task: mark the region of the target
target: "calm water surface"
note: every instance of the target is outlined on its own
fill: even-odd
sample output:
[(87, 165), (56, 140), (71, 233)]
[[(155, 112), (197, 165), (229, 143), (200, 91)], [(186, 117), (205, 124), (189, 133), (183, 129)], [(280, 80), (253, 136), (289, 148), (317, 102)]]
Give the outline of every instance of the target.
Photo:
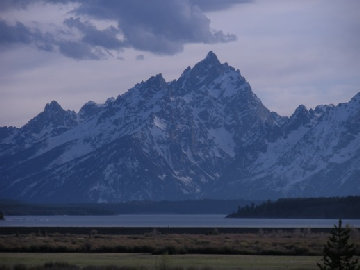
[[(164, 214), (162, 215), (127, 215), (105, 216), (7, 216), (5, 221), (0, 221), (0, 227), (5, 226), (39, 226), (50, 227), (54, 226), (65, 227), (154, 227), (245, 227), (260, 228), (264, 227), (271, 228), (329, 228), (338, 223), (336, 219), (228, 219), (223, 215), (176, 215)], [(343, 220), (343, 223), (351, 226), (360, 228), (360, 219), (355, 220)]]

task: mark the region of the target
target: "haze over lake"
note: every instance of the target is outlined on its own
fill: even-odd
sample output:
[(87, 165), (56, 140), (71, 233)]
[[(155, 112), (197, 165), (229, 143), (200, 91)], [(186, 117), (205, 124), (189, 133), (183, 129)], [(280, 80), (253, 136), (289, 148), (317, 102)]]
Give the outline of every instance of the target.
[[(183, 215), (163, 214), (161, 215), (126, 215), (104, 216), (7, 216), (5, 221), (0, 222), (0, 227), (17, 227), (22, 226), (29, 227), (33, 226), (48, 227), (232, 227), (255, 228), (329, 228), (338, 222), (336, 219), (231, 219), (227, 218), (223, 215)], [(355, 227), (360, 227), (360, 219), (343, 220), (343, 223)]]

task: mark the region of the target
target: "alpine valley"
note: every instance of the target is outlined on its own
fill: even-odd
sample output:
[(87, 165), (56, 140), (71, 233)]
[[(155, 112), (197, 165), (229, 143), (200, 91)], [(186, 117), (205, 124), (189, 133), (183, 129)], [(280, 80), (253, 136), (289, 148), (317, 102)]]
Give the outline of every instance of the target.
[(347, 103), (336, 105), (322, 105), (309, 110), (301, 104), (290, 117), (284, 117), (269, 111), (252, 91), (251, 87), (239, 71), (225, 63), (220, 63), (215, 54), (210, 51), (207, 56), (192, 68), (188, 67), (177, 80), (167, 83), (160, 74), (140, 83), (115, 99), (109, 99), (103, 104), (88, 102), (77, 112), (65, 111), (55, 100), (46, 105), (45, 109), (21, 128), (0, 127), (0, 198), (37, 202), (117, 202), (133, 200), (175, 200), (208, 198), (221, 199), (269, 199), (281, 197), (309, 197), (360, 195), (360, 92)]

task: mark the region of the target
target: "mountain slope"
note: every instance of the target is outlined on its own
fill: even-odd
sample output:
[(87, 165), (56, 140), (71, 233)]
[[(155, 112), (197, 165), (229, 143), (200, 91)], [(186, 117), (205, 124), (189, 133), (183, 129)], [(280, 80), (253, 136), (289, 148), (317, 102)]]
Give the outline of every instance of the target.
[[(359, 134), (360, 116), (360, 94), (357, 94), (350, 102), (336, 106), (319, 106), (312, 110), (306, 110), (305, 106), (300, 106), (282, 127), (283, 135), (273, 142), (268, 143), (266, 151), (261, 153), (250, 167), (251, 174), (247, 177), (241, 179), (237, 178), (233, 179), (229, 186), (241, 187), (241, 192), (235, 192), (242, 197), (269, 197), (271, 191), (274, 197), (301, 197), (334, 196), (354, 194), (360, 194), (360, 138)], [(226, 189), (230, 189), (227, 185)]]
[(226, 64), (221, 64), (214, 53), (210, 53), (192, 68), (188, 67), (177, 81), (166, 82), (160, 74), (136, 85), (126, 93), (101, 105), (89, 101), (77, 113), (64, 110), (54, 101), (46, 105), (45, 110), (21, 128), (0, 127), (0, 197), (36, 201), (77, 202), (111, 202), (141, 199), (181, 199), (210, 197), (223, 198), (242, 198), (261, 199), (288, 196), (340, 195), (359, 194), (360, 158), (359, 140), (360, 124), (360, 93), (348, 103), (335, 106), (319, 106), (313, 111), (300, 106), (289, 119), (268, 110), (252, 91), (249, 84), (239, 71)]

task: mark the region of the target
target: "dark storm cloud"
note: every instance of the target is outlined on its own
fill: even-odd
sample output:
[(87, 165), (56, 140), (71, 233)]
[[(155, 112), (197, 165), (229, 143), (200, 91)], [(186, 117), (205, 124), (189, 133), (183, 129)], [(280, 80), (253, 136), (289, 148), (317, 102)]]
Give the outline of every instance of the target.
[(19, 22), (14, 25), (7, 24), (4, 20), (0, 20), (0, 48), (8, 48), (13, 45), (18, 44), (28, 45), (31, 44), (37, 48), (41, 50), (48, 51), (52, 51), (56, 48), (58, 48), (59, 52), (65, 56), (80, 60), (81, 59), (99, 59), (103, 57), (104, 53), (100, 50), (95, 49), (91, 46), (83, 42), (71, 41), (56, 39), (53, 34), (47, 33), (42, 33), (36, 29), (32, 29)]
[(17, 22), (15, 26), (8, 25), (6, 21), (2, 20), (0, 20), (0, 44), (3, 45), (14, 43), (21, 43), (28, 44), (32, 42), (32, 34), (28, 28), (23, 24), (19, 22)]
[[(39, 49), (50, 50), (55, 46), (63, 55), (77, 59), (99, 59), (111, 54), (111, 50), (119, 51), (124, 48), (132, 48), (157, 54), (175, 54), (182, 51), (185, 44), (194, 43), (205, 43), (205, 44), (230, 42), (235, 40), (236, 36), (232, 34), (226, 34), (220, 30), (215, 30), (210, 27), (210, 21), (203, 11), (214, 11), (228, 8), (235, 4), (249, 2), (249, 0), (141, 0), (122, 1), (110, 0), (92, 0), (88, 1), (82, 0), (32, 0), (26, 1), (20, 0), (8, 1), (10, 0), (0, 1), (0, 8), (8, 9), (15, 8), (24, 8), (34, 2), (39, 2), (57, 4), (65, 4), (72, 2), (78, 4), (71, 13), (77, 15), (76, 19), (72, 17), (65, 20), (63, 26), (65, 31), (77, 30), (81, 34), (75, 42), (72, 37), (71, 41), (54, 38), (54, 34), (41, 35), (39, 31), (31, 31), (24, 25), (20, 23), (13, 27), (16, 34), (10, 35), (5, 21), (5, 29), (0, 28), (0, 35), (4, 44), (8, 38), (8, 43), (35, 44)], [(109, 20), (114, 22), (116, 26), (112, 26), (99, 30), (91, 20)], [(88, 18), (85, 22), (82, 17)]]
[(8, 47), (14, 44), (33, 44), (39, 49), (47, 51), (52, 51), (54, 48), (54, 43), (53, 36), (48, 33), (42, 33), (38, 30), (34, 29), (34, 30), (27, 27), (22, 23), (17, 21), (15, 25), (10, 25), (5, 21), (0, 19), (0, 47)]
[(0, 12), (1, 12), (13, 9), (25, 9), (29, 6), (35, 3), (40, 3), (59, 4), (66, 4), (70, 3), (79, 2), (82, 0), (79, 1), (77, 0), (0, 0)]
[[(227, 42), (235, 40), (235, 35), (224, 34), (222, 31), (216, 31), (210, 28), (210, 21), (198, 5), (186, 0), (156, 0), (108, 1), (98, 0), (96, 1), (87, 1), (81, 2), (80, 6), (75, 10), (75, 14), (89, 16), (98, 19), (108, 19), (116, 21), (124, 36), (124, 40), (127, 45), (140, 50), (148, 51), (159, 54), (173, 54), (182, 51), (184, 44), (189, 43), (210, 43)], [(206, 6), (202, 2), (201, 6)]]
[(115, 36), (120, 32), (116, 27), (111, 26), (103, 30), (99, 30), (93, 25), (89, 22), (83, 22), (78, 18), (69, 18), (64, 21), (64, 24), (71, 28), (75, 28), (82, 32), (83, 36), (82, 41), (87, 44), (94, 46), (99, 46), (108, 49), (119, 49), (125, 45)]
[(90, 46), (86, 44), (81, 42), (67, 41), (63, 41), (58, 43), (60, 53), (61, 53), (66, 56), (69, 57), (79, 60), (85, 59), (92, 60), (96, 60), (101, 59), (102, 54), (103, 55), (101, 51), (94, 51)]

